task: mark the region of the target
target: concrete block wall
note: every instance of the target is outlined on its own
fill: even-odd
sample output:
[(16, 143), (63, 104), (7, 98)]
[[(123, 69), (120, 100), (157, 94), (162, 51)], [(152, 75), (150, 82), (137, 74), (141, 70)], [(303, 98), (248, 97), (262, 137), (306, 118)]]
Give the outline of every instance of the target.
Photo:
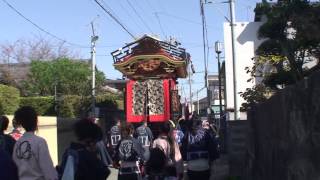
[(227, 121), (227, 141), (228, 139), (227, 150), (229, 159), (230, 173), (231, 176), (241, 176), (244, 169), (246, 153), (246, 143), (248, 128), (248, 124), (247, 120), (239, 120), (233, 121), (235, 120), (231, 121)]

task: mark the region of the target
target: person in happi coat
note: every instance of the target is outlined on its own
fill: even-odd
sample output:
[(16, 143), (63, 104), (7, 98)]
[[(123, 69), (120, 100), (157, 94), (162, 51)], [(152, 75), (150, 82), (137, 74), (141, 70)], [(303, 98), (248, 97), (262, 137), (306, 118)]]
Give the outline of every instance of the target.
[(119, 168), (118, 179), (119, 180), (138, 180), (142, 179), (141, 173), (140, 166), (144, 161), (144, 149), (141, 143), (137, 139), (133, 137), (134, 129), (133, 125), (131, 124), (122, 124), (121, 127), (121, 135), (122, 137), (116, 148), (115, 160), (114, 161), (114, 166)]

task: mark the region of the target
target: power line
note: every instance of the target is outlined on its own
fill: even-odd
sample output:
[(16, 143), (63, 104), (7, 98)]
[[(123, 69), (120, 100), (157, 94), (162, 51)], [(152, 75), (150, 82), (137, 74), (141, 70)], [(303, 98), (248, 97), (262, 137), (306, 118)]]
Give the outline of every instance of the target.
[(101, 0), (102, 5), (105, 7), (107, 7), (105, 8), (109, 10), (111, 14), (114, 14), (112, 15), (118, 19), (122, 19), (118, 16), (117, 15), (115, 12), (116, 11), (112, 11), (114, 10), (103, 0)]
[[(137, 0), (135, 4), (134, 5), (138, 8), (136, 9), (140, 9), (140, 12), (148, 12), (146, 11), (144, 6), (139, 3), (142, 1)], [(148, 19), (152, 21), (145, 21), (148, 22), (152, 22), (153, 16), (153, 12), (155, 11), (151, 10), (151, 15), (150, 13), (146, 13), (142, 14), (145, 15), (142, 17), (146, 17), (147, 19), (150, 18)]]
[[(167, 11), (166, 7), (164, 6), (164, 3), (162, 3), (163, 2), (163, 0), (160, 0), (160, 1), (159, 0), (157, 0), (158, 7), (161, 8), (165, 13), (169, 12)], [(160, 1), (162, 1), (160, 2)]]
[[(194, 82), (194, 80), (191, 81), (193, 81), (192, 84), (204, 84), (204, 82)], [(189, 85), (189, 83), (187, 82), (181, 84), (185, 85)]]
[(187, 22), (200, 25), (202, 24), (196, 21), (193, 21), (186, 18), (181, 17), (167, 13), (163, 12), (157, 12), (157, 14), (164, 15), (169, 17), (173, 17), (173, 18), (181, 20)]
[(149, 1), (150, 0), (145, 0), (147, 5), (150, 7), (151, 10), (152, 8), (153, 14), (157, 20), (158, 23), (162, 34), (165, 39), (167, 38), (167, 34), (165, 32), (159, 16), (158, 15), (156, 10)]
[(126, 1), (134, 12), (138, 17), (141, 21), (152, 34), (154, 34), (150, 27), (148, 25), (143, 19), (134, 7), (130, 2), (131, 1), (127, 0)]
[(228, 20), (226, 21), (230, 22), (230, 19), (224, 14), (223, 10), (220, 10), (222, 9), (216, 6), (213, 6), (218, 12), (219, 13), (226, 19), (224, 20)]
[(160, 19), (156, 11), (154, 14), (157, 20), (161, 31), (163, 36), (164, 36), (165, 39), (167, 36), (163, 29)]
[[(148, 5), (152, 8), (150, 9), (153, 9), (153, 14), (157, 13), (157, 16), (159, 17), (156, 17), (158, 21), (160, 21), (162, 28), (168, 32), (169, 33), (165, 33), (167, 39), (167, 34), (173, 34), (170, 27), (166, 26), (166, 24), (161, 23), (161, 20), (159, 16), (158, 16), (158, 12), (160, 8), (161, 12), (167, 12), (164, 6), (158, 1), (156, 2), (160, 5), (157, 6), (157, 9), (153, 7), (151, 2), (148, 0), (146, 0)], [(153, 2), (155, 2), (154, 0)]]
[(112, 13), (108, 10), (99, 2), (97, 1), (99, 0), (94, 0), (103, 10), (105, 12), (117, 23), (130, 35), (133, 39), (137, 39), (136, 38), (125, 26), (125, 25), (120, 22)]
[(130, 14), (127, 8), (125, 8), (125, 7), (122, 3), (122, 1), (119, 1), (119, 4), (122, 9), (126, 14), (128, 18), (128, 19), (132, 19), (132, 20), (135, 25), (137, 26), (141, 33), (142, 31), (143, 33), (143, 28), (142, 30), (141, 26), (139, 26), (138, 22), (133, 18), (132, 18), (133, 16), (132, 17), (131, 12)]
[[(106, 8), (104, 9), (108, 9), (109, 12), (116, 18), (120, 21), (122, 19), (118, 16), (117, 15), (109, 5), (103, 0), (101, 0), (102, 5)], [(130, 16), (129, 14), (129, 19), (132, 18), (131, 14)], [(131, 29), (127, 27), (129, 26), (126, 26), (128, 30)], [(137, 34), (133, 32), (135, 31), (130, 31), (134, 33), (131, 34)], [(127, 12), (126, 8), (125, 11), (126, 12)], [(122, 7), (124, 6), (121, 6), (121, 3), (120, 6)], [(122, 23), (123, 25), (125, 24), (123, 23)]]
[(156, 10), (151, 4), (149, 1), (150, 0), (144, 0), (146, 1), (148, 6), (155, 12), (156, 12)]
[[(202, 27), (202, 23), (200, 22), (195, 21), (182, 17), (171, 14), (164, 12), (157, 12), (157, 14), (162, 15), (169, 17), (170, 17), (183, 21), (193, 24), (201, 25)], [(207, 26), (212, 28), (213, 27), (212, 25), (207, 25)], [(217, 26), (213, 26), (215, 27), (216, 28), (220, 28)]]
[(62, 43), (66, 43), (72, 46), (84, 47), (88, 48), (85, 46), (69, 42), (53, 34), (41, 27), (37, 24), (25, 16), (19, 11), (9, 3), (5, 0), (2, 0), (5, 4), (15, 12), (21, 17), (30, 23), (34, 26), (41, 31), (54, 38), (58, 40), (64, 42)]
[[(161, 36), (159, 35), (160, 38), (162, 35), (162, 39), (166, 41), (170, 41), (169, 40), (171, 36), (169, 35), (172, 34), (169, 28), (166, 24), (166, 23), (163, 22), (158, 14), (158, 8), (161, 8), (158, 6), (157, 5), (157, 9), (156, 9), (149, 0), (144, 0), (148, 3), (145, 3), (148, 5), (151, 10), (152, 15), (151, 18), (155, 18), (157, 22), (158, 26), (157, 30), (159, 31), (156, 33), (160, 34), (161, 32)], [(159, 28), (160, 29), (160, 33), (159, 30), (158, 30)]]
[(123, 45), (119, 44), (114, 44), (112, 45), (103, 45), (97, 46), (97, 48), (101, 48), (110, 47), (114, 48), (115, 47), (120, 47)]
[(240, 1), (236, 1), (237, 3), (238, 4), (243, 7), (243, 9), (247, 10), (246, 11), (246, 16), (248, 22), (250, 18), (249, 15), (249, 11), (251, 10), (252, 6), (250, 4), (246, 4), (246, 3)]
[(98, 54), (95, 56), (104, 57), (111, 57), (113, 55), (108, 55)]

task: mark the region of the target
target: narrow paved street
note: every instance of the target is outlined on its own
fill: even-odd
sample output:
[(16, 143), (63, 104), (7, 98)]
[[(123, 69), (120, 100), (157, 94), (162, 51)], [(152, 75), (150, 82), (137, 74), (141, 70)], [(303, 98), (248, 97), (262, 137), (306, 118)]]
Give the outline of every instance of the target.
[[(229, 173), (229, 168), (227, 156), (225, 156), (223, 155), (222, 157), (215, 161), (214, 166), (212, 166), (212, 171), (211, 180), (224, 180), (228, 177)], [(118, 170), (110, 167), (111, 173), (108, 179), (112, 180), (116, 180), (118, 175)], [(184, 180), (188, 180), (186, 173), (186, 169), (185, 171)], [(185, 166), (186, 168), (186, 163)]]

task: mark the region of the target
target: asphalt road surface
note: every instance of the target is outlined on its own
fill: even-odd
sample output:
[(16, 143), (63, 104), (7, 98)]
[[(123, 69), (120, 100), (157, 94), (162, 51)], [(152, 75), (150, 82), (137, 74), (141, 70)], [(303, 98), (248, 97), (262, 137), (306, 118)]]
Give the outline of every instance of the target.
[[(229, 172), (229, 168), (228, 161), (227, 157), (223, 156), (220, 159), (216, 160), (212, 168), (212, 174), (210, 179), (213, 180), (225, 180), (228, 176)], [(118, 172), (118, 170), (113, 168), (110, 168), (111, 172), (110, 177), (109, 175), (108, 180), (117, 180)], [(188, 180), (186, 173), (186, 169), (185, 171), (184, 180)], [(185, 166), (185, 170), (186, 168), (186, 164), (184, 164)]]

